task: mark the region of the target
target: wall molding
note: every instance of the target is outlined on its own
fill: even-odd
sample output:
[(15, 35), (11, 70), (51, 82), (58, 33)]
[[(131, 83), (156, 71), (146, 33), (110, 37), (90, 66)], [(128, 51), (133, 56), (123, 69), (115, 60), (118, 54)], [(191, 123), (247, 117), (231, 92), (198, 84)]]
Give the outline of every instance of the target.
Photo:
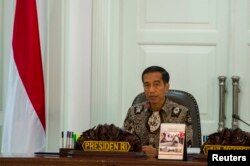
[(120, 7), (121, 3), (120, 0), (114, 1), (108, 0), (104, 1), (94, 0), (93, 3), (93, 21), (92, 44), (92, 77), (91, 120), (91, 125), (93, 126), (102, 123), (113, 123), (119, 125), (121, 122), (121, 116), (120, 112), (121, 106), (121, 95), (120, 91), (121, 83), (121, 69), (122, 71), (121, 61), (122, 57), (120, 53), (121, 41), (120, 33), (121, 15)]

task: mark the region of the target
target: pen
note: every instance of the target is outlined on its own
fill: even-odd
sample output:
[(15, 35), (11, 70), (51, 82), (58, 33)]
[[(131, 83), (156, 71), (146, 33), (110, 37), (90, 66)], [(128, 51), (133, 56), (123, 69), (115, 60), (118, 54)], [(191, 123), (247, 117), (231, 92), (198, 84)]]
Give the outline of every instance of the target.
[(72, 148), (72, 132), (69, 132), (69, 148)]
[(71, 148), (74, 148), (74, 132), (71, 132)]
[(75, 147), (76, 141), (76, 133), (74, 133), (73, 138), (73, 149)]
[(71, 148), (72, 141), (71, 140), (71, 136), (72, 132), (70, 131), (68, 131), (67, 138), (67, 148)]
[(64, 147), (64, 132), (62, 130), (61, 135), (62, 147), (63, 149)]
[(67, 131), (66, 144), (66, 148), (69, 148), (69, 131)]

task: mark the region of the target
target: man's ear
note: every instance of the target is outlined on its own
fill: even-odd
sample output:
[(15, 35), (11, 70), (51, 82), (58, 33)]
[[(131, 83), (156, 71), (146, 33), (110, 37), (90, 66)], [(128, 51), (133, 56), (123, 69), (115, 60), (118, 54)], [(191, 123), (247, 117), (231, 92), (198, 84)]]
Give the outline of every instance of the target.
[(170, 88), (170, 84), (168, 83), (166, 83), (165, 86), (165, 91), (168, 92)]

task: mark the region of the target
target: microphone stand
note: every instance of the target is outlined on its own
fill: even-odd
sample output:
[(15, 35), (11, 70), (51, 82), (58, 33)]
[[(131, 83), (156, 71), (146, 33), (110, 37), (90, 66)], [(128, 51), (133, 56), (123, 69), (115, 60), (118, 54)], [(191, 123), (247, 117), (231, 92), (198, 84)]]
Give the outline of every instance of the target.
[(250, 126), (250, 124), (240, 118), (238, 115), (234, 114), (232, 116), (233, 118), (238, 120), (244, 123), (249, 126)]

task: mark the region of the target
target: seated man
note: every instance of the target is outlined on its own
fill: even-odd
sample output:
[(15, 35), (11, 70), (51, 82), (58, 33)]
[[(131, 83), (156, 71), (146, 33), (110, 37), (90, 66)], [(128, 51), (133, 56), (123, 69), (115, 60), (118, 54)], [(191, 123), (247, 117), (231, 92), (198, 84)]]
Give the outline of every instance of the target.
[(125, 129), (139, 136), (141, 140), (142, 144), (142, 151), (150, 157), (157, 157), (159, 144), (160, 131), (160, 127), (161, 123), (186, 123), (186, 142), (189, 147), (192, 143), (192, 122), (189, 110), (185, 107), (168, 99), (165, 94), (169, 89), (169, 75), (167, 71), (163, 68), (158, 66), (151, 66), (144, 70), (142, 74), (142, 80), (145, 94), (148, 101), (137, 104), (129, 108), (128, 112), (123, 124)]

